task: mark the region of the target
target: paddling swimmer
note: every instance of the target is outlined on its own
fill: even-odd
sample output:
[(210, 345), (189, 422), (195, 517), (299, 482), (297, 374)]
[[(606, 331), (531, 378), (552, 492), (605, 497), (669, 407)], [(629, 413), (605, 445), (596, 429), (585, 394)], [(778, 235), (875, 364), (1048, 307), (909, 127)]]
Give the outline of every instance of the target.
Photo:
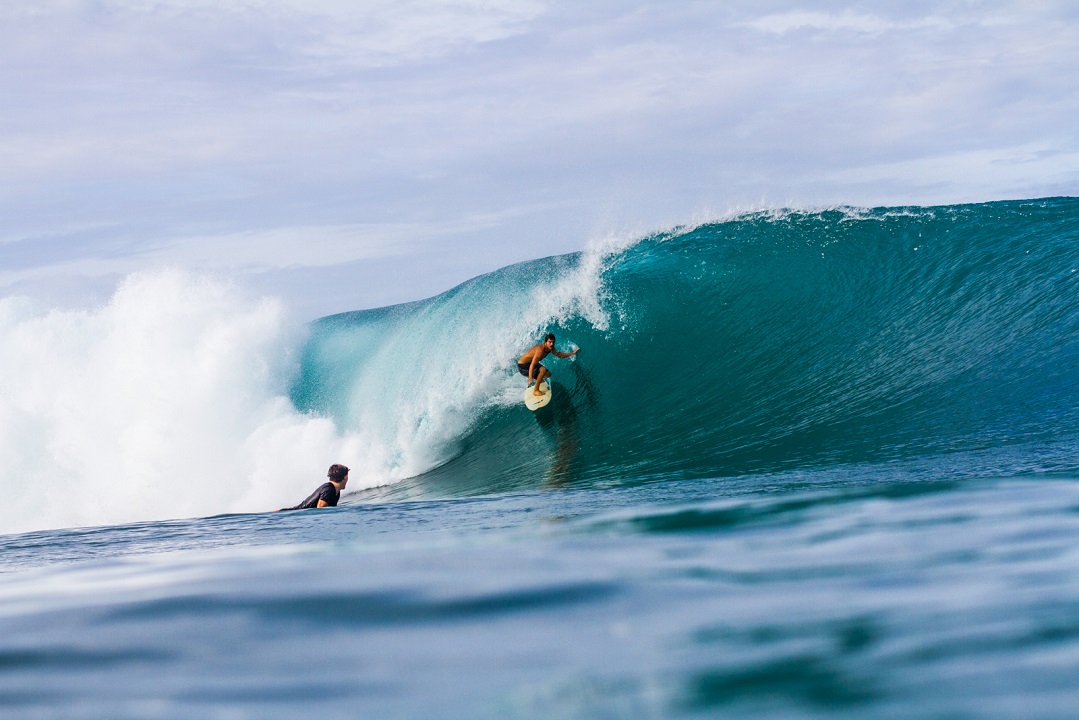
[(284, 511), (337, 506), (341, 491), (346, 487), (350, 468), (339, 464), (332, 464), (329, 469), (327, 475), (329, 479), (302, 502), (296, 506), (279, 510)]
[(539, 362), (549, 354), (553, 354), (560, 358), (567, 358), (577, 353), (579, 348), (575, 349), (569, 353), (564, 353), (555, 349), (555, 337), (554, 333), (547, 333), (543, 343), (535, 345), (520, 357), (518, 361), (518, 371), (527, 378), (530, 387), (535, 381), (535, 388), (532, 395), (539, 396), (547, 394), (539, 388), (544, 379), (550, 376), (550, 372)]

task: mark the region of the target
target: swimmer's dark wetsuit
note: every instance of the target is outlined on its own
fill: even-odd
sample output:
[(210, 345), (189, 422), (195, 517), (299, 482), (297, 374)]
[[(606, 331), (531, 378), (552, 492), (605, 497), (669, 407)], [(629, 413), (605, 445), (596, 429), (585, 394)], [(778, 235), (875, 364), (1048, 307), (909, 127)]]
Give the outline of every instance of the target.
[(314, 492), (298, 505), (290, 508), (284, 508), (281, 510), (293, 510), (317, 508), (320, 500), (324, 500), (327, 506), (337, 506), (340, 492), (331, 482), (327, 482), (317, 488)]

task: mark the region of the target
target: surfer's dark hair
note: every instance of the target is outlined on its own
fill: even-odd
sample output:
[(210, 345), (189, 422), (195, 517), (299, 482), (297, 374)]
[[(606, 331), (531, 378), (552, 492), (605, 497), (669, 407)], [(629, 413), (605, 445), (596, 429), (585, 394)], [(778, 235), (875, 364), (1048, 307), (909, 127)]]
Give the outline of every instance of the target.
[(544, 340), (555, 340), (555, 336), (553, 333), (549, 333), (545, 336)]
[(344, 479), (349, 473), (349, 468), (340, 464), (332, 464), (329, 469), (327, 475), (330, 479), (338, 482)]

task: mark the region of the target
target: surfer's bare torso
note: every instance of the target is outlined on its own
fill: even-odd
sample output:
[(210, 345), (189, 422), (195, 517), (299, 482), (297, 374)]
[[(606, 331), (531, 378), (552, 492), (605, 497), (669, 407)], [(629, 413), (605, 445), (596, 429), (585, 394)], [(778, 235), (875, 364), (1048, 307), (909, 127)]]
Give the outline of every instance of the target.
[(531, 365), (534, 361), (538, 362), (551, 353), (552, 349), (547, 347), (548, 343), (542, 343), (534, 346), (523, 354), (518, 360), (518, 364), (527, 364)]

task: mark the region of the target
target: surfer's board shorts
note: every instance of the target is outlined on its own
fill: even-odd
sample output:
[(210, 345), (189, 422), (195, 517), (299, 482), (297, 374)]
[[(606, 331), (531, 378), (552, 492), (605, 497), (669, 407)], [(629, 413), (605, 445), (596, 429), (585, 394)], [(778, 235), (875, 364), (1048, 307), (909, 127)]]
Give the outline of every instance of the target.
[[(527, 379), (529, 376), (529, 372), (531, 363), (518, 363), (518, 369), (521, 375), (525, 376)], [(540, 368), (544, 368), (543, 364), (537, 364), (537, 376), (538, 376)]]

